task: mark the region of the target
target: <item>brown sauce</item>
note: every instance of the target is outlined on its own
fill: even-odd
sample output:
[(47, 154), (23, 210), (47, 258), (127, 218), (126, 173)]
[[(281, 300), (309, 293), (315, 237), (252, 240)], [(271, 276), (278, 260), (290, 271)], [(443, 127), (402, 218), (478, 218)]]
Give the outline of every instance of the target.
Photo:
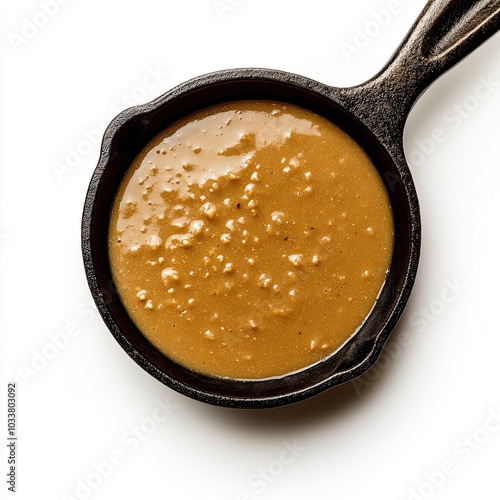
[(113, 276), (123, 304), (144, 336), (168, 357), (196, 371), (222, 377), (241, 378), (264, 378), (285, 374), (308, 366), (331, 354), (356, 332), (371, 310), (384, 283), (393, 248), (393, 218), (388, 196), (375, 167), (360, 146), (334, 124), (307, 110), (291, 105), (265, 101), (238, 101), (211, 107), (179, 121), (154, 138), (136, 158), (121, 184), (114, 203), (109, 227), (109, 253)]

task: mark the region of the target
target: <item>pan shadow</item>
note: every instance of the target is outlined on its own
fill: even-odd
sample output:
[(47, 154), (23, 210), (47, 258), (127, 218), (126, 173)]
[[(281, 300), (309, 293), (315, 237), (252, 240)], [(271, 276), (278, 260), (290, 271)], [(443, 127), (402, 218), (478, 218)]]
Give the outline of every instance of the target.
[[(205, 416), (220, 422), (236, 431), (249, 431), (261, 434), (290, 432), (295, 433), (344, 419), (348, 415), (361, 411), (372, 403), (376, 398), (381, 398), (384, 390), (386, 390), (395, 364), (404, 361), (404, 355), (392, 360), (390, 366), (382, 366), (389, 355), (382, 355), (372, 368), (364, 374), (371, 378), (363, 385), (362, 390), (357, 389), (353, 383), (349, 382), (332, 388), (318, 395), (306, 400), (286, 406), (268, 409), (230, 409), (210, 406), (204, 410)], [(398, 341), (398, 337), (407, 329), (407, 320), (412, 311), (407, 311), (390, 337), (382, 353), (386, 353), (387, 346)], [(370, 377), (370, 373), (376, 372), (376, 377)]]

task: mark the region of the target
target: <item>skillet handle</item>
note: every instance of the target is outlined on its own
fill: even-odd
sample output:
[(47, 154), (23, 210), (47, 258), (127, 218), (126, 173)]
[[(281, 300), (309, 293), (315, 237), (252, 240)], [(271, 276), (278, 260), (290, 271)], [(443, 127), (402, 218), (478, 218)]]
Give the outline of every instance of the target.
[(373, 130), (377, 130), (387, 137), (388, 133), (392, 138), (400, 136), (409, 112), (414, 104), (431, 83), (472, 52), (490, 37), (500, 30), (500, 0), (430, 0), (387, 65), (374, 77), (362, 85), (345, 89), (346, 106)]

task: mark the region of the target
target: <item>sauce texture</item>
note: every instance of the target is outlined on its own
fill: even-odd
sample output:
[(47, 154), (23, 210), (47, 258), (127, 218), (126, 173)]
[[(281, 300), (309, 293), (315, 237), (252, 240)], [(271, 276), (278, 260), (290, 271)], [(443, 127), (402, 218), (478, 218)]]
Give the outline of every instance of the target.
[(334, 352), (356, 332), (372, 309), (386, 277), (393, 251), (393, 220), (389, 198), (377, 170), (361, 147), (336, 125), (310, 111), (292, 105), (267, 101), (237, 101), (207, 108), (177, 122), (150, 141), (134, 161), (120, 185), (112, 211), (109, 229), (109, 255), (114, 281), (123, 304), (142, 334), (166, 356), (195, 371), (221, 377), (256, 379), (278, 376), (309, 366)]

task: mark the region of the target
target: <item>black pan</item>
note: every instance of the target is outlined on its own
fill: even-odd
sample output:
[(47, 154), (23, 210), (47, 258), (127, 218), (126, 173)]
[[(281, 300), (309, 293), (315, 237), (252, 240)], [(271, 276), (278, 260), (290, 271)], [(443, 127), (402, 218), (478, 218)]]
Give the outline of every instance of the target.
[[(376, 76), (358, 87), (335, 88), (299, 75), (268, 69), (231, 69), (202, 76), (181, 84), (152, 102), (126, 110), (113, 120), (104, 135), (100, 159), (90, 183), (84, 207), (82, 226), (82, 250), (89, 286), (97, 306), (108, 328), (125, 351), (144, 369), (166, 385), (190, 397), (215, 405), (245, 408), (262, 408), (284, 405), (308, 398), (336, 385), (347, 382), (364, 373), (374, 364), (402, 313), (415, 280), (420, 250), (420, 218), (418, 201), (403, 149), (403, 130), (409, 112), (418, 98), (429, 85), (500, 29), (500, 0), (467, 1), (463, 0), (432, 0), (427, 5), (390, 61)], [(339, 350), (318, 363), (301, 371), (276, 378), (255, 380), (222, 379), (198, 374), (177, 364), (155, 349), (133, 324), (114, 288), (108, 259), (107, 238), (110, 211), (119, 184), (135, 156), (158, 133), (177, 120), (210, 105), (242, 99), (271, 100), (290, 103), (312, 110), (337, 124), (361, 144), (376, 166), (386, 186), (393, 209), (395, 229), (394, 253), (386, 281), (375, 307), (359, 331)]]

